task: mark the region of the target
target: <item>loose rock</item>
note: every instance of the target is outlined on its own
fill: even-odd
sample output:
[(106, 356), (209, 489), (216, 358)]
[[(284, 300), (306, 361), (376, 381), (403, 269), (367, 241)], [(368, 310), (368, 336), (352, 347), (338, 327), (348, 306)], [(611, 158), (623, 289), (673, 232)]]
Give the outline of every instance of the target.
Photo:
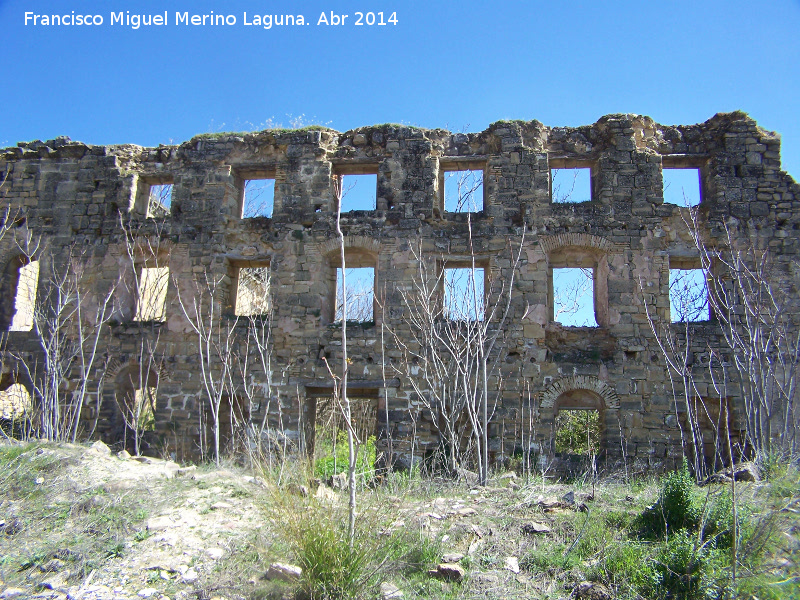
[(464, 559), (464, 554), (460, 553), (447, 553), (449, 554), (444, 554), (442, 559), (444, 563), (455, 563), (459, 562), (463, 557)]
[(756, 482), (760, 481), (760, 474), (757, 466), (751, 462), (745, 462), (734, 466), (733, 468), (729, 467), (713, 474), (704, 481), (703, 485), (714, 483), (729, 483), (733, 480), (737, 481), (752, 482)]
[(429, 571), (429, 575), (446, 581), (457, 582), (461, 582), (465, 575), (465, 570), (460, 566), (456, 564), (444, 563), (440, 563), (437, 568)]
[(110, 456), (111, 452), (110, 448), (106, 444), (99, 440), (91, 444), (91, 449), (100, 454)]
[(530, 522), (522, 525), (521, 529), (522, 533), (529, 535), (551, 533), (551, 528), (547, 525), (543, 523), (535, 522)]
[(578, 584), (573, 591), (573, 597), (577, 599), (586, 600), (613, 600), (613, 595), (609, 589), (604, 585), (598, 582), (585, 581)]
[(509, 556), (510, 557), (505, 557), (504, 562), (504, 568), (516, 574), (520, 572), (519, 562), (517, 557)]
[(266, 574), (266, 578), (270, 580), (277, 580), (289, 582), (294, 582), (300, 579), (302, 575), (302, 569), (298, 566), (277, 562), (271, 564)]
[(383, 582), (380, 586), (380, 592), (382, 600), (390, 600), (394, 599), (403, 598), (403, 593), (398, 587), (391, 583), (387, 582)]

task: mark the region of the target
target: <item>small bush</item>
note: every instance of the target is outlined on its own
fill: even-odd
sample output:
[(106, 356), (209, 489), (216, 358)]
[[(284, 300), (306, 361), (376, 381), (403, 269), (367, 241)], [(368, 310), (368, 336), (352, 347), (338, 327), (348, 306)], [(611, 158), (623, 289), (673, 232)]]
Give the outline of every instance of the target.
[(582, 563), (579, 557), (575, 552), (564, 555), (567, 548), (565, 544), (554, 543), (531, 550), (521, 558), (519, 562), (520, 568), (531, 573), (544, 573), (550, 575), (554, 575), (561, 571), (566, 571)]
[(726, 549), (732, 547), (734, 530), (738, 529), (740, 537), (752, 511), (739, 495), (737, 511), (737, 520), (738, 528), (734, 527), (734, 516), (732, 496), (729, 489), (724, 489), (718, 494), (711, 498), (704, 523), (703, 534), (704, 539), (711, 540), (716, 548)]
[(718, 597), (721, 590), (722, 575), (717, 569), (719, 565), (712, 547), (698, 542), (697, 536), (689, 531), (681, 531), (670, 536), (669, 540), (660, 546), (656, 554), (653, 567), (654, 575), (649, 592), (649, 597), (677, 600), (695, 600)]
[(310, 600), (355, 599), (369, 597), (380, 583), (383, 569), (397, 558), (397, 547), (395, 536), (382, 534), (386, 527), (385, 519), (376, 511), (363, 506), (357, 518), (353, 544), (349, 543), (347, 528), (347, 507), (338, 503), (324, 503), (312, 497), (299, 502), (297, 497), (286, 494), (279, 490), (273, 490), (273, 521), (280, 539), (288, 549), (293, 559), (303, 572), (300, 584), (303, 592)]
[(424, 572), (438, 563), (442, 552), (442, 547), (438, 540), (429, 537), (418, 531), (406, 530), (395, 538), (395, 552), (406, 573)]
[(611, 545), (600, 555), (600, 559), (593, 565), (587, 574), (590, 580), (598, 580), (617, 590), (619, 597), (637, 597), (637, 590), (642, 590), (651, 584), (656, 575), (653, 569), (653, 561), (649, 560), (650, 548), (635, 541), (631, 540)]
[(656, 503), (646, 509), (637, 519), (636, 523), (642, 535), (646, 537), (659, 537), (667, 533), (696, 528), (700, 522), (701, 510), (695, 500), (695, 483), (689, 472), (685, 462), (683, 468), (667, 475), (663, 480), (658, 499)]

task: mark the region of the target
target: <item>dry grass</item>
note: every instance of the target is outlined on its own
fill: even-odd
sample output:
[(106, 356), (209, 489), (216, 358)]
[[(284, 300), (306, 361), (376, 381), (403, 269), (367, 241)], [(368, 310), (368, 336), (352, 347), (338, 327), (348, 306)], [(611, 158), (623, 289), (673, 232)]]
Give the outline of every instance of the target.
[[(346, 501), (341, 492), (326, 491), (327, 499), (315, 498), (315, 483), (303, 468), (287, 462), (279, 482), (269, 472), (256, 479), (239, 467), (202, 467), (168, 478), (161, 475), (166, 463), (142, 464), (101, 455), (85, 447), (45, 445), (1, 446), (0, 454), (0, 516), (4, 532), (0, 537), (0, 577), (7, 585), (35, 591), (45, 582), (65, 591), (96, 587), (95, 598), (133, 597), (148, 586), (176, 600), (192, 598), (268, 598), (313, 597), (374, 598), (381, 582), (392, 582), (409, 598), (567, 598), (576, 584), (587, 579), (604, 582), (621, 598), (642, 597), (660, 561), (678, 560), (681, 547), (657, 537), (648, 540), (637, 537), (636, 519), (658, 499), (660, 481), (651, 479), (628, 484), (614, 482), (562, 484), (497, 477), (488, 488), (474, 488), (447, 480), (392, 474), (379, 486), (359, 490), (359, 531), (352, 551), (342, 534)], [(797, 558), (800, 554), (800, 488), (797, 470), (785, 468), (766, 484), (739, 484), (740, 505), (747, 514), (739, 573), (739, 597), (790, 598), (798, 597)], [(307, 575), (297, 586), (269, 581), (263, 578), (271, 561), (294, 562), (304, 565)], [(724, 561), (726, 555), (715, 550), (705, 563), (704, 598), (730, 579)], [(459, 563), (467, 572), (463, 583), (442, 582), (426, 573), (448, 554), (464, 554)], [(547, 533), (530, 533), (529, 523), (547, 526)], [(569, 492), (574, 492), (575, 505), (557, 504)], [(722, 491), (714, 486), (709, 507)], [(692, 490), (702, 500), (709, 488)], [(514, 573), (512, 557), (520, 566)]]

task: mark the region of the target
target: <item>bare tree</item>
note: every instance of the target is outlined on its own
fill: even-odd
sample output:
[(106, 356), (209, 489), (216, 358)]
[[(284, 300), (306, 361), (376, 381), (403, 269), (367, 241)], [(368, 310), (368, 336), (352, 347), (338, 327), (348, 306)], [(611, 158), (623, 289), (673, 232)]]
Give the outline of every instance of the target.
[[(100, 395), (104, 381), (104, 372), (95, 379), (92, 375), (99, 352), (101, 333), (113, 314), (113, 300), (118, 281), (110, 283), (106, 290), (94, 295), (87, 290), (88, 257), (73, 244), (58, 254), (48, 248), (28, 230), (18, 233), (17, 244), (26, 265), (44, 265), (44, 271), (36, 273), (38, 283), (25, 284), (23, 289), (18, 291), (18, 311), (29, 311), (29, 315), (18, 322), (21, 327), (32, 330), (42, 352), (30, 357), (18, 351), (12, 355), (27, 378), (31, 382), (38, 412), (40, 435), (49, 440), (76, 440), (80, 427), (80, 418), (87, 399), (92, 393)], [(77, 386), (70, 390), (70, 381), (78, 381)], [(20, 291), (29, 297), (20, 298)]]
[[(523, 230), (517, 250), (509, 242), (510, 266), (508, 277), (492, 277), (486, 290), (485, 276), (472, 246), (471, 222), (468, 217), (470, 253), (465, 263), (459, 263), (458, 274), (448, 272), (446, 260), (442, 257), (423, 256), (421, 248), (409, 248), (418, 269), (410, 290), (400, 290), (404, 306), (404, 320), (412, 336), (407, 342), (393, 330), (394, 341), (404, 352), (404, 361), (395, 369), (408, 380), (415, 394), (432, 415), (434, 424), (443, 437), (448, 469), (456, 473), (460, 460), (460, 449), (466, 424), (474, 445), (480, 485), (485, 485), (488, 478), (488, 429), (502, 386), (497, 366), (502, 352), (498, 342), (504, 334), (511, 304), (513, 286), (524, 243)], [(493, 377), (497, 380), (490, 390), (489, 382)]]
[[(246, 315), (247, 323), (247, 334), (236, 355), (237, 379), (240, 383), (243, 398), (250, 406), (259, 405), (262, 409), (263, 415), (260, 424), (251, 422), (240, 424), (239, 430), (247, 430), (247, 437), (254, 439), (256, 452), (259, 457), (264, 455), (263, 441), (266, 435), (268, 440), (267, 451), (271, 467), (275, 448), (282, 448), (282, 456), (286, 454), (287, 439), (282, 429), (281, 398), (275, 393), (276, 388), (272, 355), (272, 312), (267, 313)], [(268, 427), (273, 398), (275, 399), (280, 419), (280, 431), (276, 432)], [(280, 379), (284, 381), (288, 370), (288, 364), (280, 374)]]
[(347, 340), (348, 294), (346, 282), (346, 264), (344, 236), (341, 227), (341, 207), (344, 194), (341, 183), (343, 178), (337, 176), (334, 180), (335, 193), (337, 198), (336, 233), (339, 239), (341, 268), (341, 327), (342, 357), (341, 376), (338, 388), (339, 392), (334, 397), (339, 402), (347, 430), (348, 444), (348, 484), (349, 490), (348, 535), (350, 546), (354, 543), (356, 503), (355, 474), (356, 470), (356, 454), (355, 439), (356, 433), (354, 429), (350, 403), (347, 394), (348, 366)]
[(236, 328), (239, 320), (236, 315), (226, 319), (223, 313), (221, 289), (222, 277), (205, 271), (194, 281), (196, 292), (190, 301), (178, 291), (178, 301), (184, 316), (197, 337), (197, 349), (203, 386), (210, 415), (212, 419), (215, 465), (220, 466), (220, 408), (225, 397), (233, 401), (234, 386), (232, 381), (235, 365), (234, 349), (236, 341)]
[(800, 425), (800, 408), (797, 403), (797, 375), (800, 364), (800, 334), (796, 319), (798, 308), (791, 295), (796, 286), (795, 265), (777, 265), (770, 251), (750, 243), (737, 244), (729, 226), (725, 225), (724, 249), (712, 250), (705, 244), (697, 223), (696, 211), (691, 211), (693, 238), (700, 252), (702, 266), (709, 289), (708, 297), (711, 309), (722, 330), (726, 346), (730, 349), (730, 362), (722, 356), (718, 356), (723, 377), (727, 378), (726, 368), (732, 363), (731, 379), (737, 382), (744, 400), (746, 440), (757, 457), (764, 457), (775, 452), (796, 455), (798, 448), (797, 430)]
[[(670, 283), (673, 309), (679, 321), (671, 326), (656, 317), (651, 311), (652, 298), (645, 298), (644, 304), (652, 331), (665, 359), (674, 395), (682, 398), (696, 478), (706, 475), (705, 455), (702, 425), (711, 426), (714, 434), (714, 453), (727, 463), (735, 458), (730, 442), (728, 398), (738, 393), (742, 400), (745, 441), (740, 453), (762, 459), (773, 453), (797, 453), (800, 412), (797, 401), (797, 374), (800, 363), (800, 333), (796, 325), (797, 305), (790, 292), (796, 286), (794, 265), (777, 265), (768, 249), (747, 241), (739, 243), (729, 224), (721, 225), (721, 235), (711, 244), (696, 207), (685, 211), (685, 223), (697, 252), (702, 280), (701, 289), (684, 277), (673, 278)], [(711, 324), (719, 335), (711, 339), (697, 337), (695, 320), (709, 314), (713, 317)], [(719, 406), (710, 406), (702, 385), (709, 385), (719, 400)]]
[(120, 212), (120, 225), (124, 238), (129, 276), (124, 281), (129, 296), (136, 298), (132, 325), (137, 329), (137, 353), (134, 369), (130, 371), (120, 396), (114, 396), (126, 426), (125, 438), (129, 430), (133, 434), (134, 451), (138, 456), (142, 451), (142, 438), (146, 431), (154, 429), (161, 374), (166, 357), (160, 341), (165, 312), (169, 279), (169, 269), (168, 264), (169, 250), (163, 242), (172, 190), (164, 186), (151, 186), (150, 195), (150, 206), (164, 207), (159, 218), (148, 219), (146, 230), (139, 221), (129, 220)]

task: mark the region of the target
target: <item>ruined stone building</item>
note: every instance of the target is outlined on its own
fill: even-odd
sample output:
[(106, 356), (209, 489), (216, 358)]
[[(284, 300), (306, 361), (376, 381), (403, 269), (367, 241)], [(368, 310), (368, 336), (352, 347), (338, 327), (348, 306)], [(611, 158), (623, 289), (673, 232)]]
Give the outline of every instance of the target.
[[(435, 318), (447, 320), (449, 297), (443, 287), (452, 275), (473, 275), (490, 299), (470, 316), (498, 320), (509, 303), (489, 380), (492, 391), (489, 437), (493, 462), (528, 448), (545, 455), (554, 451), (555, 417), (562, 410), (597, 410), (602, 454), (660, 463), (680, 455), (685, 407), (676, 395), (650, 324), (670, 324), (670, 271), (700, 269), (701, 260), (685, 220), (688, 211), (663, 183), (676, 172), (695, 178), (685, 201), (697, 204), (712, 245), (726, 224), (751, 245), (770, 250), (782, 282), (791, 284), (800, 250), (800, 187), (780, 168), (780, 136), (762, 129), (744, 113), (718, 114), (701, 125), (666, 126), (637, 115), (610, 115), (583, 127), (548, 127), (536, 121), (497, 122), (481, 133), (456, 133), (389, 124), (339, 132), (324, 128), (201, 135), (179, 145), (144, 148), (133, 145), (91, 146), (64, 138), (0, 149), (0, 199), (10, 210), (0, 248), (2, 266), (0, 324), (5, 331), (2, 387), (5, 419), (20, 415), (47, 363), (32, 312), (55, 289), (46, 282), (72, 268), (84, 296), (81, 318), (92, 332), (105, 295), (110, 294), (95, 359), (84, 380), (76, 358), (59, 384), (67, 406), (86, 382), (79, 430), (120, 447), (130, 430), (121, 411), (132, 403), (148, 405), (146, 447), (182, 458), (198, 457), (210, 421), (203, 369), (220, 370), (220, 355), (211, 345), (205, 365), (190, 319), (195, 301), (214, 296), (217, 324), (233, 334), (230, 387), (219, 395), (223, 444), (231, 440), (230, 414), (284, 444), (310, 448), (321, 407), (330, 401), (333, 372), (340, 370), (342, 345), (335, 301), (341, 253), (335, 227), (339, 201), (347, 267), (355, 268), (354, 285), (371, 287), (348, 328), (349, 393), (369, 418), (381, 449), (391, 436), (396, 461), (427, 455), (441, 443), (438, 422), (410, 381), (421, 368), (413, 356), (408, 303), (426, 277), (442, 310)], [(556, 277), (561, 269), (581, 269), (591, 283), (588, 323), (569, 324), (559, 315)], [(271, 388), (253, 347), (244, 347), (250, 314), (268, 317)], [(736, 440), (744, 418), (735, 385), (723, 399), (699, 376), (699, 393), (719, 408), (726, 402), (732, 412), (730, 430)], [(708, 308), (693, 324), (697, 365), (721, 334)], [(351, 203), (350, 180), (369, 191), (372, 204)], [(246, 378), (256, 393), (239, 394), (243, 355), (252, 358)], [(74, 333), (78, 315), (71, 314), (64, 328)], [(583, 177), (587, 182), (583, 197), (576, 196)]]

